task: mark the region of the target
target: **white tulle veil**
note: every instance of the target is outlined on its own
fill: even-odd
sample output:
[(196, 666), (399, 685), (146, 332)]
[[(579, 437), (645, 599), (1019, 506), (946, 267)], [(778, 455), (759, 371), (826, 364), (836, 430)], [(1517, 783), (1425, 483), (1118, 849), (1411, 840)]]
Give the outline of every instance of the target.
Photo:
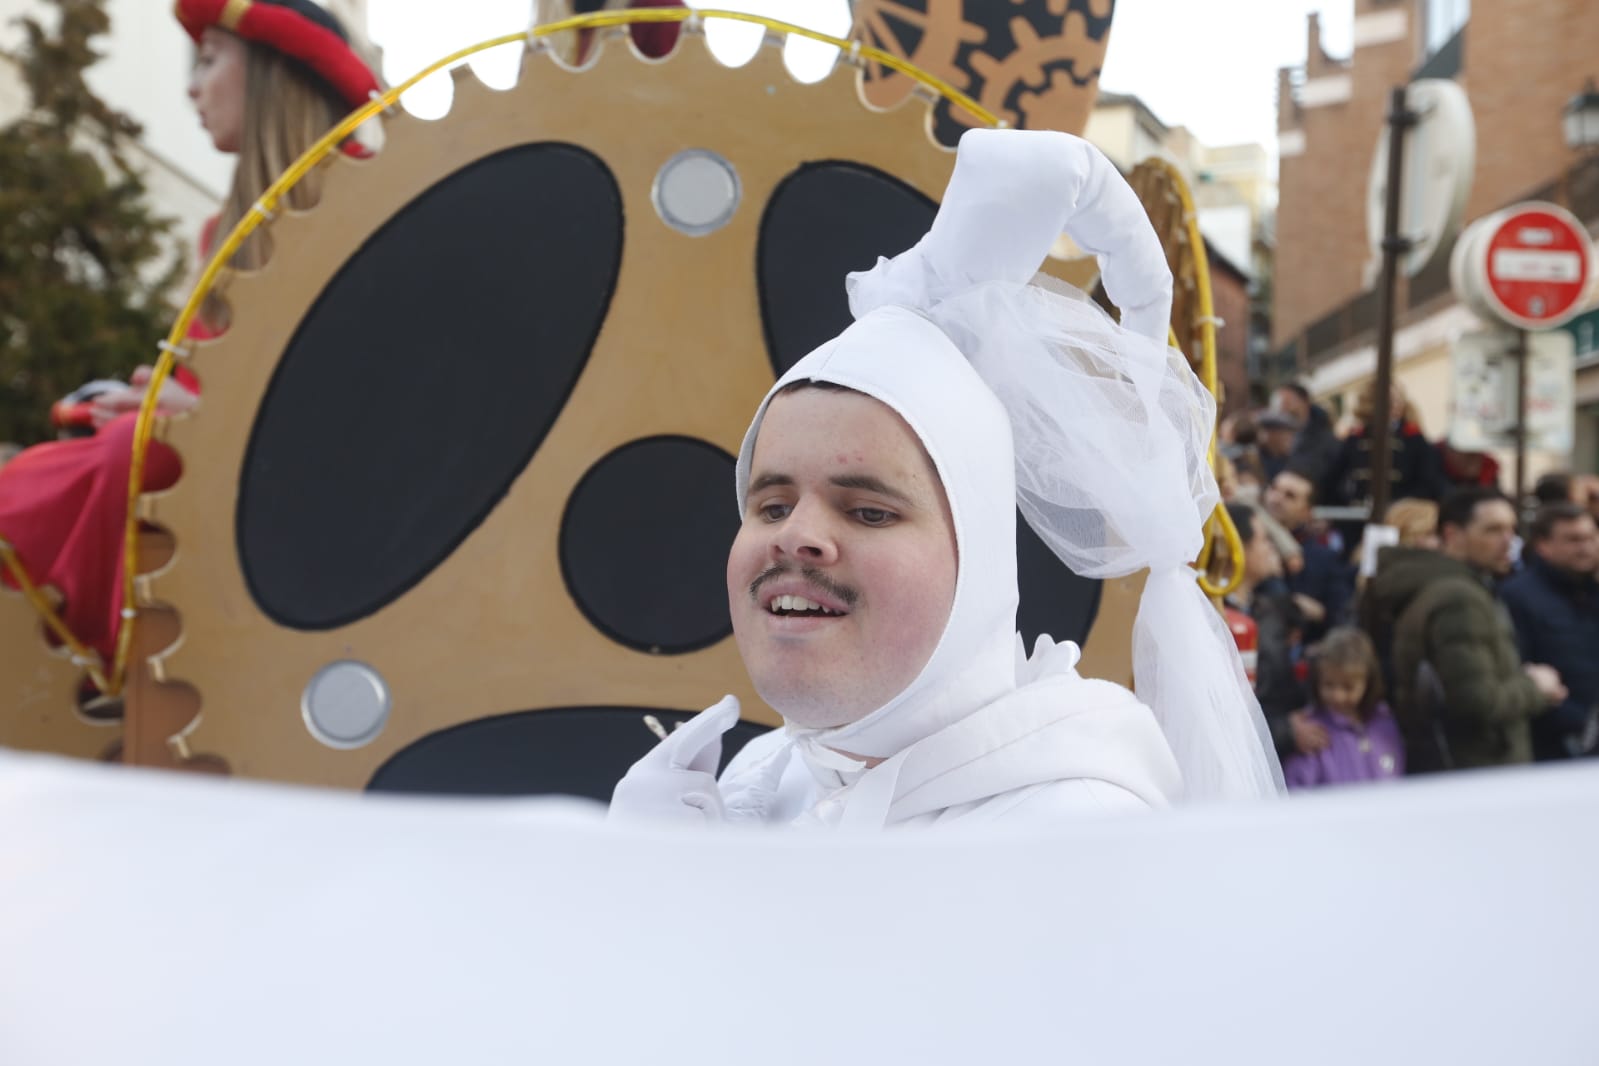
[[(1233, 640), (1189, 568), (1202, 547), (1203, 527), (1220, 496), (1207, 458), (1216, 407), (1181, 353), (1166, 344), (1172, 281), (1160, 245), (1141, 205), (1113, 165), (1088, 143), (1059, 132), (973, 131), (963, 138), (953, 177), (932, 229), (913, 249), (848, 278), (851, 307), (857, 319), (885, 305), (912, 309), (933, 322), (959, 348), (1006, 409), (1014, 434), (1017, 505), (1030, 525), (1065, 563), (1082, 576), (1109, 578), (1150, 570), (1135, 626), (1133, 655), (1136, 693), (1155, 713), (1181, 768), (1189, 801), (1275, 795), (1282, 790), (1281, 771)], [(1120, 325), (1079, 293), (1035, 276), (1049, 249), (1062, 232), (1099, 258), (1107, 294), (1123, 313)]]

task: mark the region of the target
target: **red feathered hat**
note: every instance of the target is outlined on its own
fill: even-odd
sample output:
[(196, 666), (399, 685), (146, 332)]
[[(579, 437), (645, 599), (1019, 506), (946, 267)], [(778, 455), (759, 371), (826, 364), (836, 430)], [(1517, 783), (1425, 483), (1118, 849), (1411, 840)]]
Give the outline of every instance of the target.
[(298, 60), (327, 82), (353, 109), (366, 104), (379, 85), (374, 73), (350, 46), (347, 35), (335, 17), (310, 0), (177, 0), (174, 10), (179, 21), (197, 44), (206, 28), (215, 26)]

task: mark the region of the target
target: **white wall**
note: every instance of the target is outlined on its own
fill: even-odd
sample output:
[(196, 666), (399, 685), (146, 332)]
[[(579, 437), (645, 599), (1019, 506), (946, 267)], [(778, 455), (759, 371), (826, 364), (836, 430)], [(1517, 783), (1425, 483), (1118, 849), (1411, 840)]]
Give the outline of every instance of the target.
[(1124, 104), (1115, 106), (1103, 105), (1095, 107), (1088, 117), (1084, 132), (1084, 138), (1094, 144), (1114, 163), (1124, 171), (1130, 171), (1140, 160), (1136, 156), (1133, 142), (1135, 118), (1133, 107)]
[[(192, 45), (165, 5), (146, 0), (109, 0), (107, 9), (112, 21), (111, 33), (99, 43), (106, 57), (88, 70), (89, 86), (111, 105), (129, 114), (145, 127), (144, 144), (158, 162), (211, 196), (220, 196), (231, 170), (230, 161), (215, 151), (201, 129), (186, 97), (187, 74), (192, 60)], [(0, 0), (0, 48), (13, 53), (21, 41), (21, 34), (10, 21), (21, 14), (42, 15), (45, 7), (36, 0)]]
[(1150, 157), (1163, 156), (1165, 147), (1157, 131), (1145, 127), (1144, 124), (1135, 120), (1133, 124), (1132, 145), (1132, 153), (1134, 164)]
[[(192, 249), (204, 220), (214, 214), (232, 172), (232, 158), (216, 151), (201, 128), (185, 93), (193, 52), (192, 43), (176, 21), (166, 0), (107, 0), (112, 31), (97, 42), (105, 57), (87, 71), (90, 88), (110, 105), (126, 113), (144, 126), (144, 135), (134, 163), (142, 169), (157, 213), (178, 219), (178, 231)], [(12, 57), (24, 38), (14, 19), (24, 15), (46, 17), (50, 11), (37, 0), (0, 0), (0, 124), (12, 120), (27, 106), (27, 95)], [(367, 0), (334, 0), (329, 5), (358, 36), (365, 33)]]
[(1241, 204), (1208, 207), (1203, 205), (1197, 209), (1199, 227), (1204, 237), (1236, 267), (1249, 276), (1254, 272), (1252, 249), (1254, 226), (1253, 214), (1249, 204)]
[[(193, 249), (204, 220), (214, 213), (231, 171), (231, 159), (215, 151), (199, 126), (185, 94), (192, 49), (189, 40), (163, 5), (159, 18), (151, 18), (151, 0), (109, 0), (112, 30), (97, 43), (106, 56), (86, 74), (91, 89), (110, 105), (125, 112), (145, 127), (144, 138), (130, 158), (144, 176), (155, 213), (178, 220), (173, 234)], [(24, 14), (38, 17), (47, 13), (36, 0), (0, 0), (0, 87), (0, 123), (11, 121), (25, 109), (29, 101), (13, 56), (24, 38), (13, 20)]]
[(1165, 147), (1156, 131), (1146, 128), (1136, 107), (1129, 103), (1116, 103), (1099, 105), (1089, 114), (1083, 136), (1097, 147), (1123, 171), (1130, 171), (1139, 163), (1148, 158), (1165, 154)]

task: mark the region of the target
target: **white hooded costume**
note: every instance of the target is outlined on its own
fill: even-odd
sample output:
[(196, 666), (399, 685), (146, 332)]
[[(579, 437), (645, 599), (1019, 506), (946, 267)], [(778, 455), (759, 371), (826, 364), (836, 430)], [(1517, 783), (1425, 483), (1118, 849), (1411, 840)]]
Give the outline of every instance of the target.
[[(749, 744), (718, 782), (712, 777), (724, 733), (739, 712), (731, 696), (685, 725), (630, 770), (613, 797), (613, 816), (668, 814), (709, 821), (786, 822), (865, 829), (985, 819), (1044, 821), (1074, 812), (1161, 807), (1181, 800), (1274, 795), (1282, 779), (1233, 642), (1185, 564), (1196, 556), (1217, 492), (1207, 456), (1215, 406), (1181, 355), (1165, 345), (1172, 282), (1158, 240), (1131, 189), (1098, 150), (1066, 133), (974, 131), (963, 137), (951, 183), (931, 230), (914, 248), (848, 280), (855, 324), (802, 359), (772, 387), (745, 436), (736, 472), (742, 514), (755, 442), (770, 399), (793, 381), (816, 380), (848, 387), (886, 404), (909, 425), (933, 462), (950, 504), (958, 553), (954, 602), (938, 644), (916, 680), (889, 702), (853, 723), (819, 731), (790, 726)], [(1017, 592), (1014, 514), (1018, 505), (1045, 542), (1080, 575), (1110, 577), (1151, 569), (1135, 632), (1135, 678), (1148, 707), (1120, 686), (1079, 676), (1076, 645), (1042, 639), (1028, 659), (1015, 632)], [(1083, 297), (1029, 282), (1062, 231), (1100, 257), (1107, 292), (1124, 313), (1119, 327)]]

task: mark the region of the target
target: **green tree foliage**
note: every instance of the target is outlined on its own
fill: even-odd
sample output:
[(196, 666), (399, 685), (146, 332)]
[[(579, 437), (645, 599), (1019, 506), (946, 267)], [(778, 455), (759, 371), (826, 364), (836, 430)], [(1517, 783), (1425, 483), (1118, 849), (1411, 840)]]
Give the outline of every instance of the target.
[(21, 19), (26, 44), (19, 59), (32, 102), (29, 112), (0, 130), (0, 441), (34, 442), (50, 436), (49, 405), (88, 380), (124, 375), (141, 362), (150, 362), (171, 318), (170, 297), (183, 272), (183, 253), (167, 239), (174, 222), (151, 214), (145, 186), (126, 153), (141, 131), (137, 123), (96, 97), (85, 82), (84, 71), (103, 56), (92, 43), (110, 28), (103, 0), (45, 0), (60, 17), (53, 35), (37, 19)]

